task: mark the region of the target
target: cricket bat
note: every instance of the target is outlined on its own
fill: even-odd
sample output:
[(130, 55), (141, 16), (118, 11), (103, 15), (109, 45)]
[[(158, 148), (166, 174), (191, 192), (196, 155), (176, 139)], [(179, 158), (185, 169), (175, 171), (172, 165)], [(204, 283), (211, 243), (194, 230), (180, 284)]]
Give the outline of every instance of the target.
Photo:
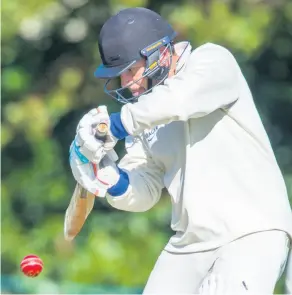
[(84, 189), (81, 185), (77, 183), (76, 185), (68, 207), (65, 214), (64, 231), (64, 236), (67, 241), (72, 241), (81, 230), (89, 214), (93, 208), (95, 199), (95, 195), (91, 193)]
[[(67, 241), (72, 241), (81, 230), (88, 216), (92, 210), (94, 205), (95, 199), (96, 196), (85, 189), (77, 182), (72, 196), (68, 207), (65, 214), (64, 227), (64, 236)], [(96, 136), (99, 140), (106, 136), (108, 129), (107, 123), (100, 123), (96, 128)]]

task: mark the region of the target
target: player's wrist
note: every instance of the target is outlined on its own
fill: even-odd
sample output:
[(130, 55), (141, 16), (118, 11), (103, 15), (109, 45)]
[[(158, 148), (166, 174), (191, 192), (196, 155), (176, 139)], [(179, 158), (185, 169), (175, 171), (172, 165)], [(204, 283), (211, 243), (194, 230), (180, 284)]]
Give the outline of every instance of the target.
[(125, 138), (125, 137), (129, 135), (122, 122), (121, 117), (121, 113), (119, 112), (117, 113), (113, 113), (109, 116), (110, 118), (110, 130), (113, 136), (120, 140)]
[(121, 196), (126, 193), (130, 184), (128, 174), (124, 171), (122, 169), (118, 168), (119, 173), (119, 177), (116, 183), (108, 188), (108, 194), (112, 196), (113, 197), (117, 197)]

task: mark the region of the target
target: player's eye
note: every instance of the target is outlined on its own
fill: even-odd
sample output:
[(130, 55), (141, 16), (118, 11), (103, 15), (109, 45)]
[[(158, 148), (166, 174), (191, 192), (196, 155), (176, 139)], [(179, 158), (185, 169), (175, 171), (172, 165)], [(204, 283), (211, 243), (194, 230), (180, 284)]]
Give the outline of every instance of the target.
[(128, 75), (132, 75), (133, 73), (132, 74), (132, 69), (128, 68), (130, 69), (127, 69), (124, 73)]

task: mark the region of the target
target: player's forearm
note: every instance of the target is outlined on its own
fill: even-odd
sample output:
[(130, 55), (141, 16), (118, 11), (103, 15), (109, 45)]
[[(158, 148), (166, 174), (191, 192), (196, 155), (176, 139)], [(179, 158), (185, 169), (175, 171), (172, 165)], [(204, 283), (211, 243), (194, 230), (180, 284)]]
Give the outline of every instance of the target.
[(161, 195), (162, 185), (160, 181), (156, 179), (152, 179), (151, 183), (147, 181), (140, 175), (134, 171), (127, 172), (128, 178), (128, 182), (126, 190), (124, 193), (119, 195), (117, 194), (112, 195), (113, 190), (118, 191), (119, 189), (119, 184), (109, 190), (107, 195), (107, 199), (110, 204), (114, 207), (120, 210), (134, 212), (143, 212), (148, 210), (154, 206), (159, 200)]
[(113, 122), (113, 133), (122, 139), (126, 134), (137, 135), (146, 129), (150, 129), (161, 124), (166, 124), (175, 121), (185, 121), (191, 118), (196, 118), (204, 116), (216, 110), (224, 107), (232, 103), (238, 99), (239, 95), (239, 88), (238, 84), (239, 74), (239, 69), (232, 55), (226, 50), (221, 47), (210, 45), (196, 53), (193, 53), (184, 72), (176, 76), (166, 80), (165, 85), (158, 86), (150, 93), (141, 98), (137, 103), (131, 104), (127, 104), (122, 108), (121, 113), (113, 114), (111, 118)]

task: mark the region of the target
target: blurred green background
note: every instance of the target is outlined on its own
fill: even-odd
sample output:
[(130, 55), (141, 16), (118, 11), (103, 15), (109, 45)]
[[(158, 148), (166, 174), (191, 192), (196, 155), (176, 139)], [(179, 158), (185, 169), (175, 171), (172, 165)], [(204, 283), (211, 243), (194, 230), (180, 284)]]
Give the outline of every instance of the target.
[[(118, 111), (120, 106), (104, 94), (102, 83), (94, 78), (93, 71), (100, 61), (97, 43), (97, 37), (102, 24), (110, 15), (123, 8), (138, 6), (148, 7), (158, 12), (171, 22), (179, 34), (179, 40), (190, 40), (194, 47), (207, 42), (213, 42), (228, 47), (237, 58), (254, 94), (254, 98), (270, 138), (289, 191), (290, 201), (292, 194), (292, 0), (273, 0), (265, 1), (247, 0), (107, 0), (62, 0), (2, 0), (2, 98), (1, 119), (2, 183), (1, 187), (2, 203), (1, 284), (3, 293), (140, 293), (157, 257), (172, 233), (169, 228), (170, 216), (170, 203), (166, 193), (155, 208), (145, 213), (130, 213), (114, 210), (103, 200), (96, 201), (94, 210), (81, 233), (72, 244), (63, 240), (63, 225), (64, 215), (75, 185), (68, 162), (68, 148), (74, 136), (78, 120), (90, 109), (100, 104), (107, 104), (110, 111)], [(38, 278), (24, 278), (19, 269), (20, 259), (31, 253), (39, 255), (44, 260), (44, 270)], [(281, 280), (274, 293), (283, 293)], [(118, 145), (118, 154), (123, 155), (123, 142)]]

